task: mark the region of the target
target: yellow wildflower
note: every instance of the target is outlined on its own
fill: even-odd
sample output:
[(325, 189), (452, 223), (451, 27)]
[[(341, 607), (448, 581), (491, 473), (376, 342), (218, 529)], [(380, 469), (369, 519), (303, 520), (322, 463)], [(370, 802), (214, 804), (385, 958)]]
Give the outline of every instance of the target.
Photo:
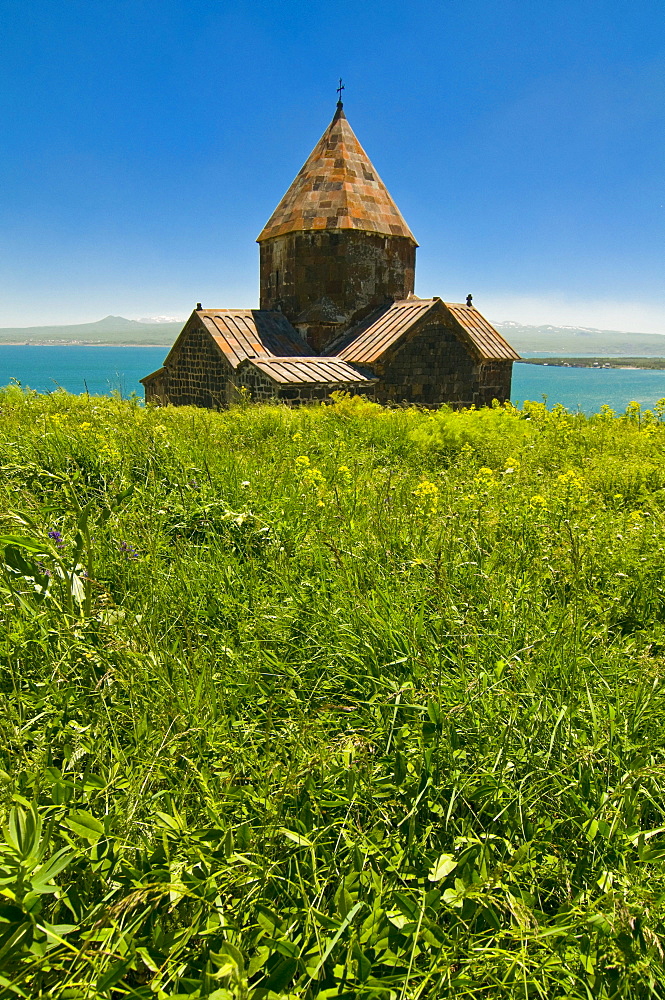
[(557, 481), (567, 489), (582, 489), (584, 485), (583, 481), (574, 470), (569, 470), (568, 472), (560, 474), (557, 478)]
[(412, 492), (414, 499), (417, 512), (422, 516), (430, 516), (436, 514), (439, 504), (439, 487), (434, 483), (424, 479)]
[(305, 485), (321, 490), (325, 487), (326, 483), (325, 478), (319, 469), (315, 468), (307, 468), (303, 474), (302, 480)]

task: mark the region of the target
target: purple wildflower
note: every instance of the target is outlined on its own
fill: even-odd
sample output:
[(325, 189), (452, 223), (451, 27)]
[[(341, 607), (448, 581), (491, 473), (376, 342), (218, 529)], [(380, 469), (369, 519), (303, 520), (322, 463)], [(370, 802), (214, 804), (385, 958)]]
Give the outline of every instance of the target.
[(131, 559), (135, 559), (139, 558), (138, 553), (127, 541), (121, 542), (119, 547), (120, 551), (126, 558)]
[(63, 539), (60, 531), (53, 529), (48, 532), (48, 537), (53, 541), (58, 549), (63, 549), (64, 545)]

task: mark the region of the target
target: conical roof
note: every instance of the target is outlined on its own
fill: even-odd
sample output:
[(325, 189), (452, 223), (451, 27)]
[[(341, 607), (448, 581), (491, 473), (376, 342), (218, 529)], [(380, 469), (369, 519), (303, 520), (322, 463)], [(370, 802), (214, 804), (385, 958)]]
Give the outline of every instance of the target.
[(350, 126), (340, 103), (335, 116), (279, 204), (258, 238), (257, 243), (287, 233), (313, 230), (352, 229), (392, 236), (405, 237), (417, 245), (413, 235)]

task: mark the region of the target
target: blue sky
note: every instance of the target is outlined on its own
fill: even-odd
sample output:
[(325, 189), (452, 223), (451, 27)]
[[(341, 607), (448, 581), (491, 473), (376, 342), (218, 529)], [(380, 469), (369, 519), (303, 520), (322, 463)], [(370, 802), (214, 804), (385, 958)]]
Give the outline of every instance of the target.
[(337, 77), (344, 76), (346, 115), (420, 243), (415, 292), (460, 301), (470, 290), (478, 307), (494, 320), (572, 324), (665, 333), (665, 11), (661, 0), (469, 0), (255, 2), (217, 0), (0, 0), (0, 326), (91, 321), (111, 313), (133, 317), (186, 315), (198, 300), (209, 306), (256, 306), (258, 299), (258, 251), (255, 238), (335, 111)]

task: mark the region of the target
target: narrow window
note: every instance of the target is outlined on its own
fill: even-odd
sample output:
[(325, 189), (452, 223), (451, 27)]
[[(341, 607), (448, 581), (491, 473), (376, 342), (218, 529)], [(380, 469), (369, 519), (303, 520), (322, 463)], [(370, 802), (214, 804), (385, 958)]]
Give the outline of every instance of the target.
[(275, 273), (276, 287), (276, 291), (279, 292), (280, 274), (279, 269), (277, 269)]

